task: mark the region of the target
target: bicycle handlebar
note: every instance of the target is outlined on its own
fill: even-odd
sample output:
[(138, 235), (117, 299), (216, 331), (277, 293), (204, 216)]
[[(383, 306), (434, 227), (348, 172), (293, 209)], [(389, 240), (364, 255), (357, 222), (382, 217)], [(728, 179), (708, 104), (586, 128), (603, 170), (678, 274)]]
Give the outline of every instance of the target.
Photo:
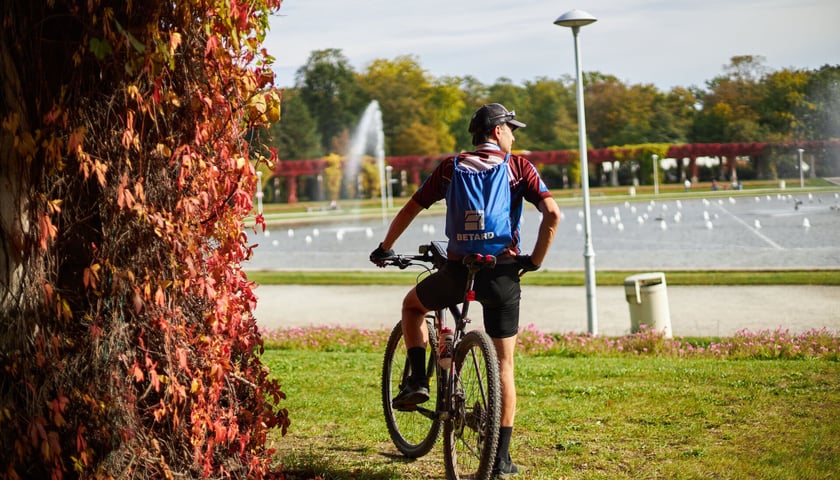
[(432, 263), (433, 260), (431, 255), (405, 255), (399, 254), (381, 260), (384, 266), (395, 266), (401, 269), (405, 269), (413, 265), (421, 265), (425, 263)]
[[(405, 269), (413, 265), (422, 265), (430, 263), (436, 268), (440, 268), (447, 259), (445, 247), (445, 244), (438, 242), (433, 242), (430, 244), (424, 244), (419, 247), (420, 255), (411, 255), (399, 254), (389, 257), (381, 259), (383, 266), (395, 266), (401, 269)], [(485, 268), (491, 268), (495, 267), (497, 261), (496, 257), (492, 255), (470, 254), (463, 258), (462, 263), (467, 266), (470, 270), (475, 271)]]

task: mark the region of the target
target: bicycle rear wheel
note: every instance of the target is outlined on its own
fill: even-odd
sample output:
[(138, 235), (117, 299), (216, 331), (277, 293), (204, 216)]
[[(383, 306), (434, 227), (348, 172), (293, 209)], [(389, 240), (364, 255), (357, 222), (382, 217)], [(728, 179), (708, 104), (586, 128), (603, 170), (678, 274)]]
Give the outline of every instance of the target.
[(495, 347), (487, 334), (480, 331), (472, 331), (467, 333), (456, 348), (454, 359), (455, 363), (455, 378), (450, 419), (444, 422), (444, 457), (448, 480), (472, 479), (477, 480), (488, 480), (491, 474), (498, 441), (501, 407), (499, 368)]
[(437, 359), (437, 338), (435, 330), (428, 319), (429, 339), (427, 350), (427, 365), (426, 376), (429, 380), (430, 400), (408, 411), (398, 410), (392, 407), (392, 400), (400, 391), (411, 372), (404, 342), (400, 322), (395, 326), (390, 335), (383, 362), (381, 393), (385, 419), (389, 434), (396, 448), (407, 457), (416, 458), (423, 456), (431, 450), (438, 438), (440, 427), (436, 409), (438, 402), (438, 386), (434, 375)]

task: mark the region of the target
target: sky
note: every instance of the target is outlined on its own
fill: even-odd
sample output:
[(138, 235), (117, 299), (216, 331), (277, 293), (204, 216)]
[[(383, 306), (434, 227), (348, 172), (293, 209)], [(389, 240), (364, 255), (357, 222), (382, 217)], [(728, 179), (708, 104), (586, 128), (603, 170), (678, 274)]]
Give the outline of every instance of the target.
[(628, 84), (652, 84), (665, 92), (674, 87), (705, 86), (706, 82), (722, 74), (733, 56), (751, 55), (764, 57), (764, 65), (773, 70), (785, 68), (813, 70), (825, 65), (840, 65), (840, 0), (579, 0), (573, 3), (546, 0), (285, 0), (273, 19), (264, 45), (275, 59), (276, 86), (293, 87), (296, 70), (306, 63), (312, 50), (339, 48), (357, 72), (363, 72), (372, 60), (411, 55), (433, 77), (472, 75), (487, 86), (504, 77), (519, 85), (543, 77), (554, 79), (575, 75), (573, 37), (571, 29), (554, 25), (554, 20), (568, 10), (581, 9), (599, 18), (597, 22), (581, 28), (579, 38), (582, 69), (611, 75)]

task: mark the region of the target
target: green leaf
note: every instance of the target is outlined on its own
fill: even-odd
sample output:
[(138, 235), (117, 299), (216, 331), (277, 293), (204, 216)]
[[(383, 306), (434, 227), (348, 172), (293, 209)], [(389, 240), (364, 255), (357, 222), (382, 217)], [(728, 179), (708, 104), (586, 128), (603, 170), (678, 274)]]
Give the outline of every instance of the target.
[(124, 29), (118, 21), (114, 20), (114, 22), (118, 30), (129, 42), (135, 50), (139, 53), (145, 53), (145, 45), (140, 42), (129, 32)]
[(89, 44), (91, 52), (95, 55), (97, 59), (102, 60), (107, 56), (113, 53), (110, 43), (106, 40), (101, 40), (97, 38), (91, 38)]

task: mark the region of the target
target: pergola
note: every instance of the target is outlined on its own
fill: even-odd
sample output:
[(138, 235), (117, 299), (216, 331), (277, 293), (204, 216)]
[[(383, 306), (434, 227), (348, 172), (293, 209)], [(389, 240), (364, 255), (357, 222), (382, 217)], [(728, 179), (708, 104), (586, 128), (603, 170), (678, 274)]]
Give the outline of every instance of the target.
[[(702, 143), (671, 145), (664, 158), (677, 159), (680, 163), (688, 158), (687, 176), (697, 179), (699, 167), (696, 160), (703, 157), (716, 157), (725, 162), (725, 167), (732, 178), (736, 175), (736, 158), (746, 158), (752, 161), (771, 148), (794, 151), (801, 147), (810, 152), (823, 151), (828, 148), (840, 148), (839, 140), (780, 143)], [(297, 178), (303, 176), (316, 176), (323, 173), (328, 163), (322, 159), (278, 161), (272, 175), (285, 178), (287, 190), (287, 202), (297, 203)], [(429, 172), (442, 160), (453, 154), (430, 155), (391, 156), (385, 159), (386, 164), (392, 167), (395, 172), (406, 172), (410, 182), (416, 185), (421, 184), (423, 172)], [(597, 164), (619, 162), (639, 158), (641, 147), (629, 146), (588, 150), (588, 162)], [(534, 165), (570, 165), (577, 161), (578, 153), (572, 150), (559, 150), (555, 151), (532, 151), (525, 155)]]

